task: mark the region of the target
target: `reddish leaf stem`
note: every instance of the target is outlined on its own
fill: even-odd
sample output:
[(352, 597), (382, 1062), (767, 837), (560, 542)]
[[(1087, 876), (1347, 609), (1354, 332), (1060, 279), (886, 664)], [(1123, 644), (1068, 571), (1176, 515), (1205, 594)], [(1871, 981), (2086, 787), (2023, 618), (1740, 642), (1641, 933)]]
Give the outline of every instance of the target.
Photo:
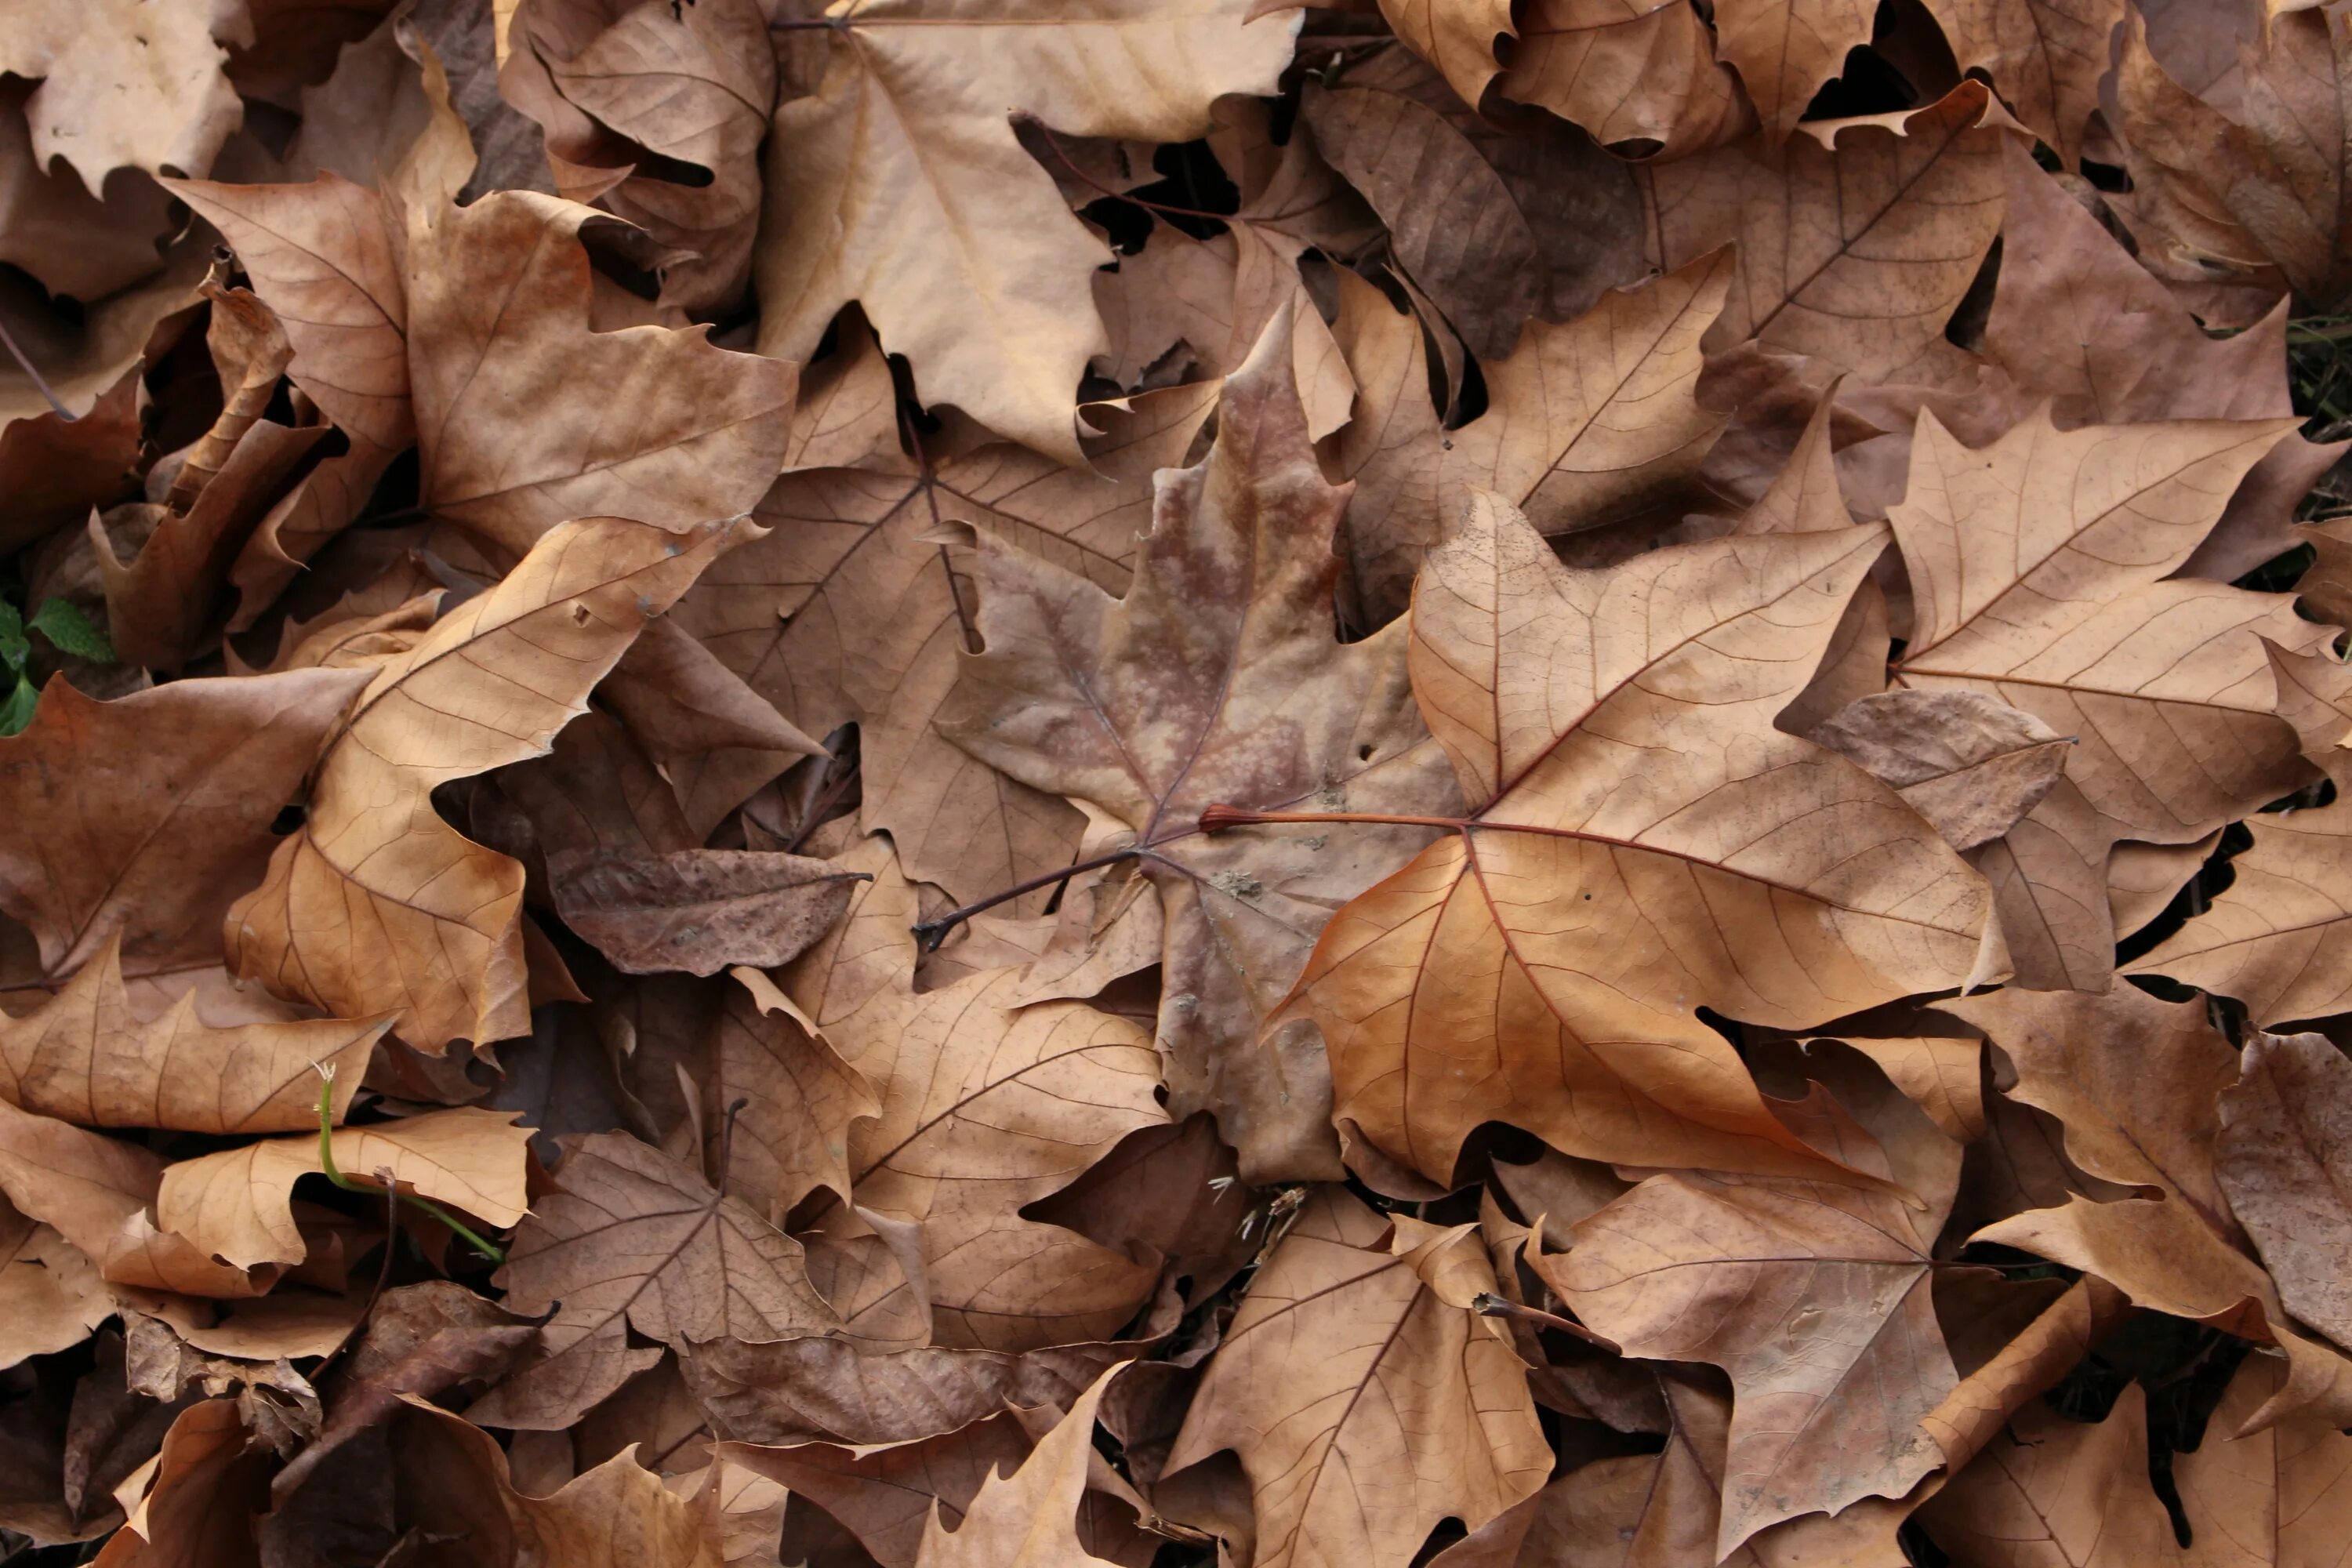
[(1017, 882), (985, 898), (916, 924), (909, 929), (917, 935), (920, 952), (936, 952), (950, 931), (976, 914), (1032, 891), (1061, 883), (1075, 876), (1139, 856), (1148, 847), (1139, 844), (1104, 853)]

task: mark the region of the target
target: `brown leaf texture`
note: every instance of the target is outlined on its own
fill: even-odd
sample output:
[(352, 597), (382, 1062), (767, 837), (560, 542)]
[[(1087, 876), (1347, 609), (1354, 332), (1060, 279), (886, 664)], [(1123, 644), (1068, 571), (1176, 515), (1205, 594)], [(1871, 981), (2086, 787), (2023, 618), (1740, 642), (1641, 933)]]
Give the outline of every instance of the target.
[(211, 1568), (2346, 1568), (2352, 1466), (2352, 0), (19, 0), (0, 6), (0, 1557)]

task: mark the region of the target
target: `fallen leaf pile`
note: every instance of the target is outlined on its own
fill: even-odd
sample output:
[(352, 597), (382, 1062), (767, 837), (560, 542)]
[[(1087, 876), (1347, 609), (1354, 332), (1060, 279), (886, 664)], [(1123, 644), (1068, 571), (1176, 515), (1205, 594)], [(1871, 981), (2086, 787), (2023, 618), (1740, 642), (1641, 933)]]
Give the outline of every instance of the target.
[(0, 1562), (199, 1568), (2339, 1568), (2352, 1544), (2352, 0), (14, 0), (0, 32)]

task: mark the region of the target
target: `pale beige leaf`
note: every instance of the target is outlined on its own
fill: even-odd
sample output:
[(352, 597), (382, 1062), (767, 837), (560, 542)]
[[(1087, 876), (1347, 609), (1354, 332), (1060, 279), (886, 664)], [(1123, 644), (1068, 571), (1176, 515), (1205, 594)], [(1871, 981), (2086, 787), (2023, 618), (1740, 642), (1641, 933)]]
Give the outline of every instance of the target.
[(0, 1017), (0, 1097), (26, 1110), (95, 1127), (141, 1127), (221, 1134), (315, 1130), (319, 1115), (318, 1068), (326, 1068), (337, 1077), (332, 1110), (338, 1121), (349, 1107), (388, 1020), (327, 1020), (209, 1026), (199, 1015), (197, 994), (186, 991), (164, 1014), (148, 1018), (136, 1016), (123, 986), (118, 938), (44, 1005), (20, 1016)]
[[(346, 1175), (368, 1181), (386, 1171), (399, 1186), (501, 1229), (514, 1225), (527, 1211), (524, 1150), (530, 1130), (513, 1125), (513, 1114), (462, 1106), (371, 1126), (339, 1128), (332, 1136), (334, 1163)], [(173, 1163), (164, 1170), (156, 1201), (160, 1226), (237, 1267), (302, 1261), (308, 1248), (291, 1209), (294, 1184), (303, 1175), (323, 1173), (316, 1131), (305, 1135), (260, 1140), (245, 1146)]]
[(122, 167), (201, 176), (243, 118), (243, 105), (225, 73), (227, 42), (245, 29), (244, 6), (232, 0), (110, 0), (97, 7), (67, 0), (39, 0), (13, 11), (0, 46), (0, 70), (42, 82), (26, 107), (35, 153), (44, 163), (62, 158), (75, 169), (89, 190), (101, 190), (110, 171)]
[(1210, 102), (1221, 93), (1269, 93), (1289, 58), (1299, 18), (1288, 12), (1250, 23), (1242, 0), (1093, 0), (1073, 11), (1027, 1), (973, 16), (932, 0), (881, 0), (845, 20), (814, 93), (778, 105), (765, 158), (769, 190), (754, 271), (761, 308), (761, 352), (805, 360), (844, 303), (859, 300), (888, 351), (907, 356), (925, 401), (954, 405), (992, 429), (1067, 464), (1084, 460), (1072, 404), (1087, 360), (1104, 346), (1099, 321), (1087, 305), (1093, 271), (1108, 257), (1013, 134), (1009, 110), (1073, 135), (1184, 142), (1208, 130)]
[(31, 1219), (0, 1197), (0, 1369), (77, 1345), (116, 1310), (116, 1302), (89, 1259), (49, 1226)]

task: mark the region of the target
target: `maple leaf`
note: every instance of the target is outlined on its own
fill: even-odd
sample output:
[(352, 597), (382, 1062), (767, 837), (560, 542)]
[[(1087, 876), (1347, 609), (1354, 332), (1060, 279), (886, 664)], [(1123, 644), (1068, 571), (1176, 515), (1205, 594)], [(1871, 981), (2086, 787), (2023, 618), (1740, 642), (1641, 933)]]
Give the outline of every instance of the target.
[[(1335, 451), (1334, 471), (1357, 486), (1349, 506), (1346, 551), (1361, 609), (1376, 624), (1400, 609), (1423, 553), (1444, 534), (1475, 489), (1492, 490), (1523, 510), (1547, 534), (1599, 527), (1637, 513), (1689, 481), (1720, 427), (1720, 418), (1700, 408), (1693, 394), (1703, 363), (1699, 342), (1721, 309), (1735, 270), (1731, 255), (1711, 252), (1636, 289), (1609, 293), (1586, 314), (1563, 326), (1530, 321), (1510, 358), (1484, 367), (1490, 405), (1484, 416), (1454, 432), (1441, 430), (1418, 367), (1418, 328), (1367, 298), (1357, 306), (1368, 326), (1350, 349), (1360, 358), (1376, 358), (1385, 373), (1358, 372), (1366, 393)], [(1409, 351), (1394, 341), (1402, 333), (1413, 337)]]
[[(700, 0), (673, 12), (642, 6), (624, 12), (603, 27), (541, 5), (524, 11), (523, 48), (510, 50), (500, 71), (500, 91), (541, 122), (552, 155), (576, 163), (634, 163), (640, 150), (706, 173), (707, 180), (631, 176), (600, 194), (614, 212), (645, 228), (665, 250), (693, 253), (661, 268), (664, 302), (695, 314), (732, 306), (748, 284), (762, 197), (759, 154), (777, 91), (775, 55), (763, 10), (751, 0)], [(600, 187), (611, 177), (598, 168), (583, 171)]]
[[(1652, 1177), (1573, 1227), (1574, 1246), (1565, 1258), (1533, 1262), (1580, 1319), (1640, 1357), (1715, 1363), (1730, 1375), (1734, 1398), (1715, 1552), (1720, 1559), (1760, 1529), (1809, 1511), (1837, 1512), (1864, 1496), (1900, 1497), (1945, 1458), (1927, 1423), (1958, 1382), (1930, 1298), (1931, 1250), (1958, 1184), (1960, 1152), (1908, 1107), (1870, 1120), (1885, 1146), (1817, 1100), (1789, 1114), (1844, 1163), (1883, 1179), (1887, 1187), (1676, 1173)], [(1898, 1184), (1927, 1207), (1920, 1213), (1889, 1189)]]
[(982, 1481), (959, 1524), (950, 1531), (941, 1521), (936, 1503), (925, 1524), (916, 1568), (953, 1568), (1001, 1564), (1007, 1568), (1110, 1568), (1080, 1543), (1074, 1521), (1087, 1483), (1097, 1410), (1110, 1382), (1122, 1368), (1116, 1365), (1097, 1377), (1012, 1474), (992, 1474)]
[(1508, 98), (1544, 108), (1586, 130), (1603, 145), (1646, 151), (1660, 158), (1685, 155), (1732, 139), (1754, 127), (1753, 111), (1733, 71), (1717, 58), (1714, 37), (1695, 6), (1649, 5), (1639, 0), (1538, 0), (1527, 7), (1499, 91)]
[[(1926, 412), (1912, 447), (1910, 485), (1890, 519), (1916, 588), (1917, 626), (1891, 674), (1898, 688), (1975, 691), (2000, 698), (2074, 740), (2063, 785), (2036, 809), (2097, 881), (2114, 843), (2128, 838), (2172, 845), (2194, 840), (2309, 777), (2292, 728), (2273, 714), (2276, 691), (2263, 637), (2303, 650), (2326, 633), (2294, 617), (2291, 599), (2167, 574), (2180, 566), (2210, 531), (2226, 495), (2287, 429), (2286, 421), (2183, 421), (2057, 430), (2042, 409), (1979, 452), (1965, 448)], [(2066, 884), (2021, 860), (2021, 876), (2002, 879), (2003, 923), (2021, 931), (2094, 924), (2079, 944), (2102, 966), (2111, 942), (2105, 898), (2076, 915), (2041, 890)], [(2104, 973), (2073, 965), (2030, 970), (2034, 984), (2103, 985)]]
[(1374, 1145), (1436, 1182), (1449, 1182), (1464, 1139), (1487, 1119), (1522, 1123), (1564, 1151), (1595, 1158), (1754, 1171), (1817, 1169), (1818, 1156), (1772, 1116), (1734, 1054), (1691, 1008), (1797, 1028), (1908, 993), (1932, 974), (1958, 984), (1999, 962), (1983, 886), (1892, 791), (1847, 762), (1771, 728), (1773, 716), (1806, 679), (1885, 536), (1871, 528), (1741, 537), (1658, 551), (1606, 572), (1562, 567), (1523, 518), (1487, 497), (1423, 568), (1411, 622), (1414, 693), (1476, 807), (1404, 868), (1334, 917), (1286, 1007), (1316, 1018), (1329, 1046), (1340, 1117)]
[(1251, 22), (1240, 0), (1196, 0), (1176, 8), (1142, 0), (1098, 0), (1058, 13), (1016, 4), (982, 17), (949, 14), (913, 0), (880, 0), (845, 13), (828, 46), (814, 93), (779, 104), (765, 157), (771, 195), (753, 272), (762, 307), (761, 352), (806, 360), (842, 304), (858, 300), (888, 349), (911, 360), (927, 401), (954, 405), (990, 428), (1069, 465), (1083, 463), (1070, 391), (1102, 342), (1099, 323), (1084, 306), (1092, 273), (1107, 258), (1013, 133), (1008, 107), (1069, 134), (1180, 142), (1205, 131), (1216, 95), (1265, 91), (1289, 59), (1297, 17), (1280, 15)]
[(1875, 9), (1864, 0), (1725, 0), (1717, 11), (1718, 53), (1736, 68), (1761, 118), (1769, 141), (1786, 139), (1822, 85), (1842, 70), (1848, 51), (1869, 41)]
[(1521, 1363), (1504, 1339), (1467, 1309), (1494, 1277), (1469, 1226), (1445, 1229), (1397, 1215), (1385, 1219), (1335, 1187), (1314, 1195), (1253, 1280), (1207, 1372), (1164, 1468), (1172, 1473), (1232, 1447), (1250, 1475), (1257, 1515), (1257, 1563), (1276, 1568), (1345, 1553), (1374, 1568), (1407, 1563), (1438, 1519), (1452, 1515), (1473, 1529), (1538, 1488), (1549, 1465)]
[(2095, 1425), (2066, 1420), (2044, 1406), (2021, 1412), (1979, 1458), (1923, 1507), (1920, 1517), (1937, 1540), (1989, 1568), (2022, 1568), (2027, 1563), (2064, 1564), (2066, 1568), (2123, 1568), (2126, 1564), (2168, 1564), (2186, 1560), (2166, 1509), (2148, 1483), (2146, 1394), (2137, 1384), (2127, 1384), (2104, 1420)]
[(1203, 837), (1195, 829), (1202, 809), (1220, 802), (1311, 813), (1437, 807), (1454, 800), (1439, 755), (1402, 696), (1402, 627), (1337, 646), (1327, 610), (1339, 569), (1330, 546), (1346, 496), (1317, 469), (1291, 367), (1285, 311), (1219, 396), (1219, 437), (1198, 467), (1161, 476), (1154, 525), (1123, 600), (1054, 563), (982, 537), (977, 559), (982, 652), (967, 656), (940, 728), (966, 751), (1028, 784), (1064, 795), (1125, 829), (1117, 856), (1133, 856), (1158, 889), (1166, 920), (1159, 1047), (1167, 1058), (1173, 1114), (1210, 1109), (1254, 1175), (1323, 1175), (1333, 1170), (1313, 1055), (1297, 1044), (1272, 1060), (1247, 1045), (1297, 970), (1328, 911), (1406, 857), (1419, 836), (1407, 827), (1371, 836)]
[(1159, 1102), (1160, 1060), (1143, 1032), (1129, 1022), (1068, 1001), (1015, 1007), (1018, 971), (987, 970), (925, 993), (914, 989), (913, 895), (875, 841), (876, 871), (828, 945), (802, 958), (786, 976), (794, 1002), (879, 1100), (878, 1114), (850, 1127), (847, 1155), (851, 1184), (861, 1206), (917, 1226), (936, 1343), (1015, 1351), (1098, 1336), (1125, 1321), (1150, 1291), (1158, 1261), (1134, 1260), (1065, 1228), (1021, 1216), (1023, 1206), (1063, 1188), (1129, 1132), (1168, 1121)]
[(2322, 1420), (2295, 1418), (2227, 1440), (2219, 1434), (2243, 1431), (2256, 1411), (2276, 1396), (2285, 1380), (2275, 1359), (2253, 1354), (2242, 1362), (2210, 1420), (2207, 1437), (2197, 1449), (2175, 1456), (2172, 1471), (2184, 1512), (2191, 1522), (2193, 1562), (2239, 1568), (2270, 1568), (2301, 1561), (2321, 1561), (2342, 1551), (2344, 1528), (2352, 1521), (2352, 1490), (2346, 1484), (2348, 1437)]
[(413, 647), (375, 671), (320, 759), (306, 821), (273, 852), (268, 879), (229, 910), (226, 935), (233, 970), (337, 1013), (394, 1013), (394, 1031), (414, 1047), (436, 1052), (458, 1037), (483, 1043), (528, 1032), (520, 927), (521, 867), (456, 833), (432, 810), (435, 785), (530, 756), (544, 749), (649, 616), (667, 607), (734, 535), (731, 524), (681, 534), (609, 518), (566, 524), (551, 531), (499, 585), (443, 618)]
[(514, 1237), (501, 1276), (510, 1310), (547, 1314), (534, 1355), (467, 1413), (478, 1424), (538, 1430), (562, 1430), (661, 1355), (628, 1346), (629, 1329), (666, 1343), (701, 1339), (778, 1339), (830, 1331), (837, 1320), (806, 1279), (800, 1244), (688, 1168), (622, 1133), (566, 1138), (557, 1192), (541, 1199)]
[(1931, 0), (1929, 8), (1942, 26), (1962, 70), (1983, 69), (2017, 119), (2056, 151), (2066, 168), (2078, 168), (2089, 115), (2099, 107), (2099, 81), (2108, 68), (2113, 37), (2126, 13), (2125, 0)]
[(773, 531), (721, 559), (677, 608), (677, 621), (786, 717), (814, 734), (858, 721), (866, 827), (889, 832), (910, 874), (970, 898), (1069, 863), (1082, 830), (1078, 815), (1048, 795), (976, 763), (936, 732), (932, 723), (956, 682), (956, 655), (971, 645), (970, 592), (935, 534), (948, 519), (1015, 540), (1108, 586), (1122, 586), (1150, 515), (1151, 473), (1181, 462), (1215, 397), (1214, 386), (1176, 388), (1134, 399), (1131, 412), (1105, 412), (1105, 433), (1086, 442), (1093, 470), (1067, 469), (1021, 448), (992, 442), (963, 453), (901, 452), (888, 369), (872, 338), (861, 336), (803, 412), (798, 458), (810, 471), (784, 475), (753, 514)]
[[(1738, 245), (1741, 273), (1711, 340), (1727, 346), (1751, 336), (1766, 347), (1813, 355), (1875, 380), (1897, 380), (1932, 368), (1948, 349), (1942, 333), (2000, 226), (2000, 130), (1983, 86), (1966, 81), (1939, 101), (1905, 114), (1809, 122), (1780, 149), (1748, 141), (1644, 170), (1644, 204), (1655, 263), (1677, 268), (1729, 243)], [(1756, 11), (1782, 16), (1790, 8), (1757, 2)]]

